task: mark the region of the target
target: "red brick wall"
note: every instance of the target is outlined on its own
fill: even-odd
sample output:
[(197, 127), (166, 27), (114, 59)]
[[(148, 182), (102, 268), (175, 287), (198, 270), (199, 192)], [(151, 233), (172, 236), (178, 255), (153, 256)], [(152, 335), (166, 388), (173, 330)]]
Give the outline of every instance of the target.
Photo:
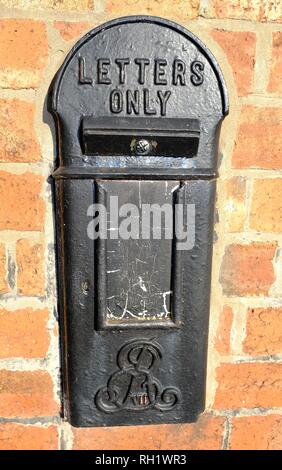
[[(277, 449), (282, 448), (282, 209), (282, 110), (282, 3), (278, 0), (170, 0), (61, 0), (0, 0), (0, 314), (0, 448), (7, 449), (240, 449)], [(53, 162), (53, 141), (45, 101), (50, 81), (74, 42), (89, 29), (113, 17), (142, 13), (162, 16), (178, 21), (200, 37), (212, 51), (222, 67), (230, 95), (231, 111), (223, 126), (220, 146), (221, 160), (217, 200), (218, 221), (216, 225), (217, 239), (214, 250), (207, 392), (207, 410), (196, 424), (116, 428), (74, 429), (60, 418), (60, 380), (54, 261), (54, 239), (50, 187), (47, 181)]]

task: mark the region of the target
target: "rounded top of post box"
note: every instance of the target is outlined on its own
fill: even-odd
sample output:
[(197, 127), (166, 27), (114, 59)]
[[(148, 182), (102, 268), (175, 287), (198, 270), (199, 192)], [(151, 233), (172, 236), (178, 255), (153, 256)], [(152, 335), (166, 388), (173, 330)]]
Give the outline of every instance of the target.
[[(207, 47), (193, 34), (181, 26), (171, 21), (152, 16), (132, 16), (112, 20), (92, 30), (79, 40), (69, 53), (53, 81), (50, 90), (49, 109), (57, 118), (59, 150), (61, 166), (76, 165), (100, 166), (104, 164), (99, 159), (103, 152), (106, 135), (119, 144), (114, 148), (123, 151), (124, 135), (138, 135), (139, 139), (148, 140), (149, 132), (149, 150), (143, 157), (140, 153), (130, 160), (106, 160), (110, 166), (127, 166), (162, 165), (161, 152), (168, 152), (166, 163), (167, 167), (204, 168), (216, 168), (216, 150), (221, 119), (228, 113), (228, 97), (225, 83), (219, 65)], [(140, 146), (133, 139), (127, 153), (122, 154), (127, 157)], [(93, 134), (97, 147), (96, 158), (87, 159), (87, 154), (95, 155)], [(122, 129), (123, 139), (116, 140), (117, 132)], [(155, 151), (155, 159), (151, 160), (150, 151)], [(107, 147), (105, 155), (111, 155), (111, 149)], [(183, 153), (184, 147), (189, 150)], [(153, 139), (157, 136), (159, 141)]]
[(66, 72), (71, 59), (78, 54), (81, 47), (90, 41), (98, 35), (107, 31), (108, 33), (113, 27), (138, 23), (144, 24), (159, 25), (176, 32), (196, 45), (209, 62), (215, 73), (221, 93), (222, 101), (222, 110), (223, 116), (227, 115), (229, 110), (228, 94), (223, 76), (220, 68), (214, 56), (201, 40), (188, 30), (180, 25), (172, 21), (158, 17), (145, 15), (140, 15), (136, 16), (127, 16), (112, 20), (93, 29), (81, 38), (70, 51), (56, 76), (52, 86), (52, 106), (53, 110), (57, 110), (58, 97), (63, 77)]

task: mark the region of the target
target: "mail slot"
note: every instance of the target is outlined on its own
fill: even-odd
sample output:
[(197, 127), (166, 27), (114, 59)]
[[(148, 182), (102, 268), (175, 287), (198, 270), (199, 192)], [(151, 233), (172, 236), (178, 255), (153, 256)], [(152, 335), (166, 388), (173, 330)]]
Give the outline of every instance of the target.
[(217, 150), (221, 123), (228, 110), (227, 92), (219, 66), (206, 46), (190, 32), (175, 23), (155, 17), (136, 16), (114, 20), (94, 29), (81, 39), (71, 51), (53, 80), (49, 95), (49, 109), (55, 119), (57, 158), (53, 174), (56, 230), (58, 298), (62, 360), (64, 411), (66, 417), (73, 426), (102, 426), (194, 422), (205, 407), (206, 375), (214, 206), (217, 172)]
[[(197, 119), (163, 118), (110, 118), (106, 117), (96, 118), (91, 117), (83, 120), (83, 144), (84, 152), (89, 155), (124, 155), (128, 154), (135, 155), (153, 155), (191, 158), (196, 156), (199, 142), (200, 132), (199, 123)], [(137, 144), (142, 141), (146, 141), (147, 145), (139, 148)]]

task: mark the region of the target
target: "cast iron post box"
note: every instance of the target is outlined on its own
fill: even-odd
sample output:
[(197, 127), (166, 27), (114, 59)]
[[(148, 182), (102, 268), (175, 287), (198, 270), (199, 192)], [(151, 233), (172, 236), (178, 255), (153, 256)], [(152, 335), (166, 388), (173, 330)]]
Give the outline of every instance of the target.
[(59, 298), (59, 314), (61, 322), (64, 403), (67, 417), (74, 426), (103, 426), (139, 424), (193, 422), (204, 409), (213, 227), (214, 198), (217, 172), (217, 150), (221, 121), (228, 111), (227, 93), (219, 66), (205, 45), (191, 33), (173, 22), (154, 17), (139, 16), (117, 19), (94, 29), (81, 39), (70, 52), (54, 80), (50, 92), (50, 109), (55, 119), (57, 131), (58, 165), (54, 172), (56, 213)]

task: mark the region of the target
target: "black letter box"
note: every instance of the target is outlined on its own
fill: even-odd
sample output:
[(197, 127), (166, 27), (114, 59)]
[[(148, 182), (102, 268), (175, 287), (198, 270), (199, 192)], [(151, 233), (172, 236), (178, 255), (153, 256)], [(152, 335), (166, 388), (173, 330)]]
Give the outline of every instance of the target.
[(139, 16), (118, 19), (96, 28), (81, 39), (70, 52), (54, 80), (50, 94), (50, 109), (55, 119), (57, 131), (58, 164), (54, 173), (56, 213), (59, 309), (61, 325), (64, 402), (66, 415), (73, 426), (103, 426), (139, 424), (193, 422), (205, 407), (205, 386), (213, 227), (214, 198), (217, 173), (217, 150), (221, 121), (228, 111), (227, 93), (219, 66), (205, 45), (190, 32), (172, 22), (153, 17)]

